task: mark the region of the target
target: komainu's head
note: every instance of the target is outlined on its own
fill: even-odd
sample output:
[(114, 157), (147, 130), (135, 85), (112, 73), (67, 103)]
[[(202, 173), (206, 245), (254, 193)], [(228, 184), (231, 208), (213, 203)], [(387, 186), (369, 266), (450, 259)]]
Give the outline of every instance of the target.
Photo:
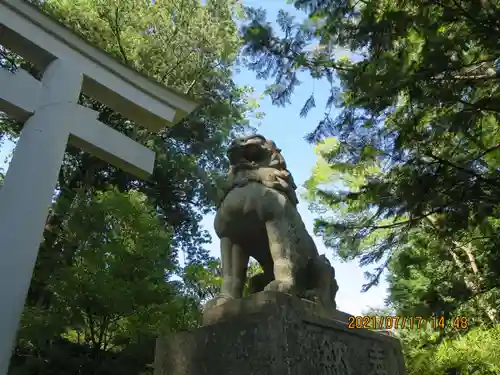
[(294, 182), (292, 177), (288, 170), (280, 149), (276, 146), (275, 142), (257, 134), (249, 136), (237, 138), (231, 143), (228, 149), (227, 154), (230, 164), (230, 170), (228, 178), (229, 188), (233, 186), (240, 186), (247, 181), (255, 181), (260, 182), (267, 186), (284, 192), (294, 204), (298, 203), (295, 191), (297, 187)]
[(272, 157), (274, 152), (268, 140), (264, 137), (260, 135), (253, 135), (249, 136), (236, 138), (230, 145), (227, 152), (228, 159), (232, 168), (241, 169), (253, 169), (270, 166)]

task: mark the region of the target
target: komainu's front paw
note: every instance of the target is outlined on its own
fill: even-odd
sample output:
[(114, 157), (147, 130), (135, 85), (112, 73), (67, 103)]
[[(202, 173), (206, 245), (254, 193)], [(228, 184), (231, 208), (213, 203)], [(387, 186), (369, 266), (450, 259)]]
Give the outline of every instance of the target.
[(221, 305), (226, 302), (232, 299), (232, 298), (225, 296), (217, 296), (217, 297), (213, 299), (208, 301), (204, 306), (205, 311), (207, 309), (209, 309), (214, 308)]
[(294, 284), (291, 282), (284, 281), (278, 280), (274, 280), (268, 284), (264, 289), (266, 291), (273, 291), (285, 293), (290, 294), (294, 294), (295, 290)]

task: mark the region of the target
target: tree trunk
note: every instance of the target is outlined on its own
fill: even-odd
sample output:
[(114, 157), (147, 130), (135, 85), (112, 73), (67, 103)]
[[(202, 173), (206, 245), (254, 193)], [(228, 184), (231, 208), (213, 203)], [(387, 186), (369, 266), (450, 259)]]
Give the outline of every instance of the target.
[[(472, 245), (469, 242), (464, 244), (454, 240), (450, 240), (452, 246), (448, 250), (458, 268), (464, 273), (464, 281), (467, 287), (475, 298), (477, 298), (478, 305), (483, 309), (492, 323), (496, 324), (500, 322), (497, 309), (495, 308), (483, 298), (480, 294), (482, 290), (482, 285), (484, 285), (484, 280), (479, 269), (474, 253)], [(425, 219), (435, 230), (439, 229), (436, 223), (436, 219), (432, 214)], [(468, 260), (468, 265), (465, 264), (455, 250), (455, 249), (459, 249), (464, 252)]]

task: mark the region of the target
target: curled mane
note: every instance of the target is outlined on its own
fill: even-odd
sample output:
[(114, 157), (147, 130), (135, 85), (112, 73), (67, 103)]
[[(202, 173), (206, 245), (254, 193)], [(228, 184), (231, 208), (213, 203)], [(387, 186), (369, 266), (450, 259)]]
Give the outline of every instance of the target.
[(298, 204), (297, 196), (295, 191), (297, 187), (294, 182), (291, 173), (287, 170), (286, 163), (280, 149), (276, 146), (275, 142), (257, 134), (238, 138), (233, 141), (228, 149), (227, 154), (230, 163), (230, 167), (227, 180), (227, 186), (224, 192), (224, 198), (231, 189), (244, 186), (251, 182), (256, 182), (261, 183), (266, 186), (283, 192), (294, 205)]

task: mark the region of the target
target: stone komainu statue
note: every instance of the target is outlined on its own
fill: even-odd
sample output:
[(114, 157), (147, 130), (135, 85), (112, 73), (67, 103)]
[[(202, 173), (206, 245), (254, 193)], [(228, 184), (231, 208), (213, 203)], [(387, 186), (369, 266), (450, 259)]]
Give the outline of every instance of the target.
[(237, 138), (231, 144), (227, 152), (230, 164), (226, 190), (217, 210), (214, 224), (215, 230), (220, 240), (223, 284), (220, 295), (208, 303), (207, 307), (215, 306), (227, 300), (242, 297), (249, 257), (253, 257), (261, 266), (264, 272), (249, 279), (249, 292), (254, 293), (264, 290), (279, 291), (316, 301), (328, 308), (335, 308), (335, 296), (338, 289), (333, 268), (324, 255), (320, 255), (297, 210), (296, 186), (281, 153), (274, 142), (259, 135)]

